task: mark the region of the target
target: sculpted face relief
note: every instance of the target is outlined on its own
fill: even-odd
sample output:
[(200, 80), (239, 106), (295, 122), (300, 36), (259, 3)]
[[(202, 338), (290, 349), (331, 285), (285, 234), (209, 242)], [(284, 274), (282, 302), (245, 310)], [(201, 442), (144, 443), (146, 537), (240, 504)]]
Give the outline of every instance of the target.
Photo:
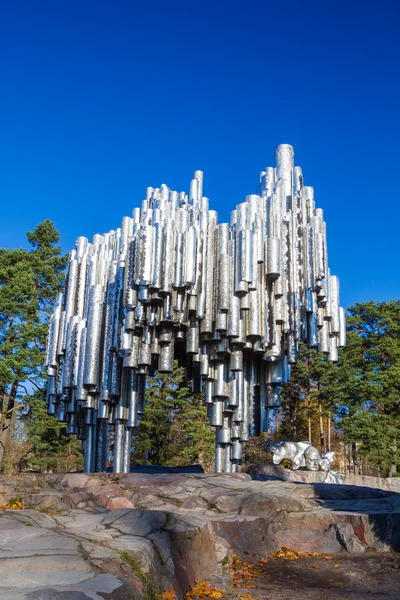
[(65, 293), (59, 295), (53, 315), (50, 320), (46, 359), (48, 370), (48, 411), (67, 424), (67, 431), (78, 435), (85, 448), (85, 472), (105, 470), (110, 438), (114, 439), (113, 472), (129, 471), (132, 435), (145, 408), (146, 377), (157, 372), (172, 372), (175, 360), (184, 367), (195, 391), (203, 390), (211, 424), (216, 429), (216, 471), (236, 471), (242, 455), (242, 442), (270, 428), (271, 415), (280, 405), (280, 387), (288, 381), (300, 341), (319, 349), (329, 360), (336, 361), (339, 347), (345, 346), (345, 316), (339, 302), (339, 280), (329, 271), (325, 223), (322, 210), (315, 207), (313, 187), (304, 186), (301, 168), (294, 166), (294, 148), (284, 143), (276, 148), (276, 166), (261, 171), (257, 193), (248, 196), (232, 210), (229, 223), (218, 224), (218, 216), (203, 193), (203, 172), (195, 171), (188, 193), (170, 190), (164, 183), (158, 188), (148, 188), (146, 197), (131, 215), (123, 218), (121, 227), (92, 238), (79, 237), (70, 255)]
[(278, 466), (285, 458), (291, 462), (291, 468), (294, 470), (305, 467), (308, 471), (316, 471), (320, 470), (329, 472), (325, 478), (324, 482), (330, 483), (335, 482), (340, 483), (340, 477), (344, 477), (340, 474), (329, 470), (334, 460), (334, 452), (326, 452), (322, 454), (307, 441), (301, 442), (280, 442), (271, 447), (273, 463)]
[(304, 454), (305, 460), (305, 464), (307, 469), (313, 471), (318, 471), (321, 458), (321, 457), (317, 449), (313, 447), (311, 447), (306, 450)]

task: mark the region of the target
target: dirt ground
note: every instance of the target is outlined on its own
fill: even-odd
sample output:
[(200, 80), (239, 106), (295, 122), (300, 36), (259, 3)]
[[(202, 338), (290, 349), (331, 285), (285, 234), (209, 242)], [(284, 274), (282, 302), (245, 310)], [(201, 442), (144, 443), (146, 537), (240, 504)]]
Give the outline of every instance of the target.
[(392, 553), (368, 553), (361, 555), (352, 555), (339, 553), (333, 560), (309, 557), (292, 560), (272, 558), (260, 567), (260, 574), (249, 584), (254, 587), (242, 588), (229, 586), (224, 595), (229, 600), (351, 600), (363, 600), (371, 598), (378, 598), (382, 600), (400, 600), (400, 555)]

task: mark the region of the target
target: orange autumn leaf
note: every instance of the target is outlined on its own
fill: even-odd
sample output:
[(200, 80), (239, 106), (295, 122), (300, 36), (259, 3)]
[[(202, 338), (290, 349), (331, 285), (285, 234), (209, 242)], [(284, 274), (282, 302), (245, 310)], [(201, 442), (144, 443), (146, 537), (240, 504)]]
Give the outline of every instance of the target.
[(174, 591), (172, 590), (167, 590), (158, 596), (158, 599), (161, 600), (176, 600), (176, 596)]
[(278, 558), (286, 560), (298, 560), (299, 558), (308, 557), (323, 558), (329, 561), (334, 556), (321, 553), (303, 551), (286, 547), (287, 546), (282, 546), (280, 551), (276, 552), (271, 552), (270, 555), (273, 558)]
[(0, 505), (0, 510), (22, 510), (26, 508), (20, 499), (11, 499), (11, 500)]
[(193, 596), (199, 597), (199, 600), (209, 600), (207, 599), (218, 600), (223, 599), (223, 594), (221, 590), (217, 588), (210, 586), (209, 582), (205, 581), (196, 581), (194, 586), (184, 595), (184, 600), (193, 600)]
[[(235, 555), (232, 555), (232, 562), (228, 569), (232, 576), (232, 580), (231, 584), (233, 587), (248, 588), (253, 588), (257, 587), (253, 584), (253, 580), (262, 574), (260, 568), (257, 564), (249, 563)], [(267, 562), (266, 559), (263, 559), (264, 562)]]

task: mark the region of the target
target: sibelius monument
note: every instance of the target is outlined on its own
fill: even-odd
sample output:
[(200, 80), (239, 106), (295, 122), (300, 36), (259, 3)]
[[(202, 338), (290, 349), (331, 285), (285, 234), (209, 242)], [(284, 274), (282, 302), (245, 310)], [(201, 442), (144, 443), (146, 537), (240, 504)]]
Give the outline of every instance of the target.
[(132, 216), (123, 218), (121, 228), (93, 237), (91, 244), (86, 237), (79, 237), (69, 259), (65, 294), (59, 294), (50, 322), (46, 354), (48, 412), (67, 424), (67, 431), (83, 440), (86, 472), (105, 471), (111, 433), (114, 439), (113, 467), (114, 473), (129, 472), (132, 435), (144, 410), (146, 377), (157, 372), (173, 372), (175, 360), (185, 368), (194, 390), (203, 390), (211, 424), (216, 432), (216, 472), (235, 472), (241, 459), (243, 442), (269, 428), (272, 414), (280, 405), (280, 387), (290, 379), (291, 365), (296, 362), (298, 343), (303, 342), (325, 354), (332, 362), (337, 360), (338, 348), (345, 345), (345, 316), (339, 302), (339, 280), (329, 271), (325, 223), (322, 209), (315, 208), (313, 187), (304, 186), (301, 168), (294, 166), (293, 146), (282, 144), (276, 148), (276, 167), (261, 172), (258, 194), (250, 195), (231, 212), (230, 223), (218, 224), (217, 213), (209, 208), (209, 200), (203, 196), (203, 173), (196, 170), (188, 193), (172, 191), (163, 183), (160, 188), (148, 188), (146, 198)]

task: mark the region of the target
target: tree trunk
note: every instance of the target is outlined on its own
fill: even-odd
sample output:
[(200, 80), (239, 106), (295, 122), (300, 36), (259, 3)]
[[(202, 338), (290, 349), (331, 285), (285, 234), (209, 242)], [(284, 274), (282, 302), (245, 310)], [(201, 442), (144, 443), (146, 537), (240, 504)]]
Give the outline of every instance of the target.
[(308, 403), (308, 440), (311, 444), (312, 442), (312, 432), (311, 417), (310, 413), (311, 407), (311, 401), (309, 398)]
[(320, 402), (319, 405), (319, 411), (320, 417), (319, 415), (320, 427), (320, 444), (321, 452), (325, 452), (325, 447), (324, 428), (323, 424), (322, 407)]
[(331, 449), (331, 415), (329, 412), (328, 421), (328, 426), (327, 424), (328, 430), (328, 450), (330, 453)]
[(198, 453), (197, 460), (197, 462), (203, 469), (204, 472), (204, 465), (205, 467), (204, 458), (204, 450), (200, 450)]
[[(397, 469), (396, 467), (396, 463), (393, 463), (390, 468), (389, 475), (389, 477), (393, 477), (396, 476)], [(397, 452), (397, 446), (396, 439), (394, 439), (393, 442), (393, 455), (396, 456)]]
[(352, 469), (351, 464), (352, 466), (351, 459), (351, 446), (349, 443), (347, 446), (346, 444), (347, 452), (347, 463), (348, 473), (350, 474), (352, 473)]
[(1, 471), (5, 455), (9, 446), (11, 439), (11, 426), (13, 418), (14, 413), (15, 401), (17, 393), (18, 385), (18, 381), (13, 383), (10, 394), (8, 398), (7, 407), (6, 411), (0, 415), (1, 419), (0, 440), (0, 471)]
[(358, 461), (356, 452), (357, 450), (357, 448), (356, 443), (352, 443), (352, 459), (353, 465), (354, 475), (358, 475), (359, 473)]

